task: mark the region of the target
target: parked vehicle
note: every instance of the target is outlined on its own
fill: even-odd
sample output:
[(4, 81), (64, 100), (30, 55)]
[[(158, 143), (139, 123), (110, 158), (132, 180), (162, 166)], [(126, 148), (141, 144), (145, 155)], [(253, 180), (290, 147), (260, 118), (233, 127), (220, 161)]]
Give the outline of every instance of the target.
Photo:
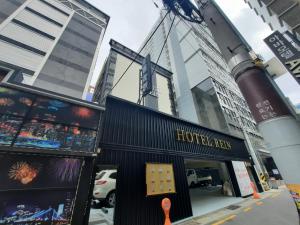
[(188, 184), (189, 187), (193, 187), (198, 185), (203, 186), (207, 186), (211, 184), (212, 182), (212, 176), (205, 176), (197, 175), (195, 169), (188, 169), (187, 168), (186, 173)]
[(115, 206), (115, 194), (116, 184), (117, 170), (103, 170), (96, 174), (96, 175), (93, 193), (93, 197), (97, 200), (102, 201), (100, 202), (104, 201), (107, 206), (111, 208)]

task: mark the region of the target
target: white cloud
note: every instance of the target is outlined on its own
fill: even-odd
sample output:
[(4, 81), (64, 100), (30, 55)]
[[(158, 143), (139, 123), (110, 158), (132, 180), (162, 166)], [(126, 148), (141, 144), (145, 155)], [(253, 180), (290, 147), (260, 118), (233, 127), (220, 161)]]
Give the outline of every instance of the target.
[(299, 92), (300, 94), (300, 87), (298, 83), (296, 81), (291, 75), (287, 73), (288, 74), (283, 75), (275, 80), (277, 84), (285, 95), (295, 104), (300, 103)]
[(109, 52), (110, 47), (109, 44), (110, 39), (113, 39), (125, 45), (133, 50), (137, 50), (146, 36), (149, 32), (159, 15), (159, 9), (156, 8), (151, 0), (92, 0), (86, 0), (92, 4), (99, 9), (110, 16), (110, 20), (100, 50), (93, 77), (90, 85), (95, 85), (98, 78), (104, 62)]

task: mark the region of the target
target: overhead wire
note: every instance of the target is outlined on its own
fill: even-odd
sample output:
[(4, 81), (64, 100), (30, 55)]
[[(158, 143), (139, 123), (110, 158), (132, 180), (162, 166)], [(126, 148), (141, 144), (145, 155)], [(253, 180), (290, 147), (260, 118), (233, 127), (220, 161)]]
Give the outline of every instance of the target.
[[(162, 47), (158, 56), (155, 64), (153, 69), (151, 73), (153, 75), (155, 72), (156, 66), (157, 68), (158, 63), (163, 51), (166, 44), (172, 28), (176, 17), (176, 15), (174, 15), (174, 17), (172, 21), (169, 29), (165, 39), (163, 43)], [(139, 104), (141, 100), (141, 98), (139, 98), (137, 102)], [(142, 97), (144, 97), (143, 95)]]
[(129, 69), (135, 61), (142, 51), (146, 46), (149, 42), (156, 32), (167, 16), (170, 12), (170, 10), (168, 10), (168, 11), (164, 16), (160, 22), (150, 36), (149, 36), (147, 40), (139, 51), (132, 60), (131, 62), (119, 78), (107, 95), (111, 93), (116, 86), (118, 85), (121, 80), (125, 75)]
[(165, 39), (159, 55), (156, 61), (154, 68), (152, 72), (152, 74), (154, 73), (160, 58), (165, 46), (167, 41), (172, 28), (176, 17), (176, 15), (174, 15), (174, 17), (170, 26), (169, 30)]

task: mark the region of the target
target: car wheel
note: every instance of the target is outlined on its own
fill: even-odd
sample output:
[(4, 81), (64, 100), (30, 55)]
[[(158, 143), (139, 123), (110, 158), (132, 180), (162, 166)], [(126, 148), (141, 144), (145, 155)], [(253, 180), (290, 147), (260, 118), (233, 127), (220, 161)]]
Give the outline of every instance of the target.
[(115, 207), (115, 197), (116, 199), (115, 191), (111, 191), (107, 196), (106, 199), (106, 203), (108, 207), (113, 208)]

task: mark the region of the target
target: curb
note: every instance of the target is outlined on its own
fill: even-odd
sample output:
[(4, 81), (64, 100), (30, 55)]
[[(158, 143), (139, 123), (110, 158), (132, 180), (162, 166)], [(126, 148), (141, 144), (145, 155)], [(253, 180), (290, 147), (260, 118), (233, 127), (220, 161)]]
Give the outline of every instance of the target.
[(269, 197), (275, 194), (276, 193), (281, 193), (285, 188), (286, 187), (281, 187), (278, 189), (272, 189), (268, 191), (261, 193), (259, 193), (261, 197), (261, 199), (253, 199), (252, 196), (247, 198), (246, 199), (234, 205), (239, 206), (237, 209), (231, 210), (226, 207), (198, 217), (193, 217), (189, 219), (187, 219), (183, 221), (179, 221), (174, 224), (179, 225), (216, 225), (223, 224), (224, 222), (232, 220), (235, 216), (235, 214), (237, 214), (245, 210), (251, 210), (248, 208), (254, 204), (259, 204), (260, 201)]

